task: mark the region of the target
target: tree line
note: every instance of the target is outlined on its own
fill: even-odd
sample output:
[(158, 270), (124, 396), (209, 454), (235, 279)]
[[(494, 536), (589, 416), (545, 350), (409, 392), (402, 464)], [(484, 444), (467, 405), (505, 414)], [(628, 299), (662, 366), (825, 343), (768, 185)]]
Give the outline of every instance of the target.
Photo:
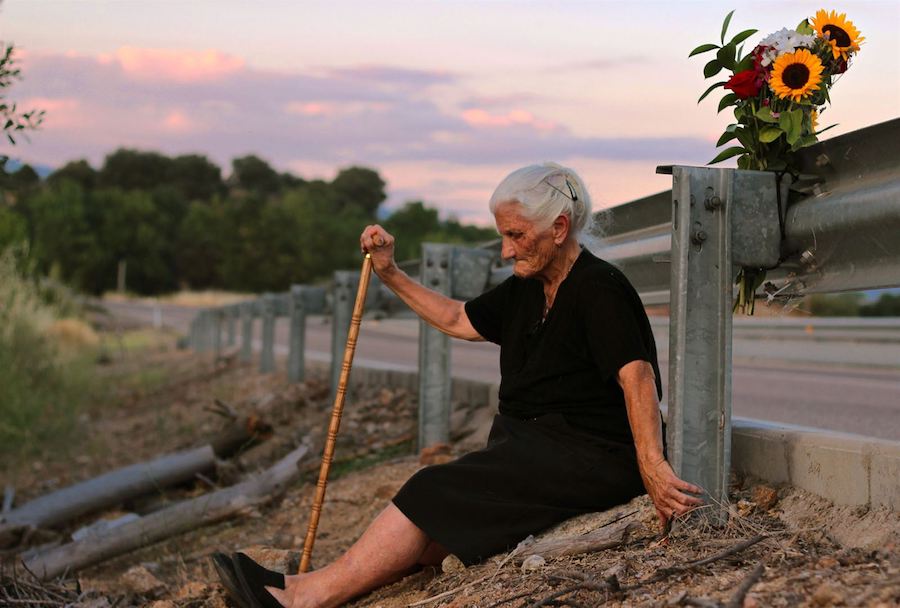
[[(120, 149), (108, 155), (98, 170), (84, 160), (71, 161), (43, 179), (27, 164), (12, 172), (0, 164), (0, 250), (15, 244), (26, 244), (28, 265), (34, 272), (54, 276), (83, 291), (98, 294), (116, 287), (119, 264), (125, 262), (128, 291), (149, 296), (181, 289), (222, 289), (255, 292), (286, 289), (291, 283), (311, 283), (331, 277), (333, 270), (355, 268), (359, 262), (358, 236), (365, 225), (377, 221), (379, 209), (385, 198), (385, 182), (375, 170), (356, 166), (342, 169), (332, 181), (306, 180), (290, 173), (279, 173), (263, 159), (252, 155), (233, 159), (227, 180), (221, 168), (202, 155), (167, 156), (156, 152)], [(436, 210), (413, 200), (380, 222), (398, 237), (398, 260), (418, 257), (422, 241), (476, 243), (496, 238), (495, 230), (462, 224), (454, 219), (441, 220)]]

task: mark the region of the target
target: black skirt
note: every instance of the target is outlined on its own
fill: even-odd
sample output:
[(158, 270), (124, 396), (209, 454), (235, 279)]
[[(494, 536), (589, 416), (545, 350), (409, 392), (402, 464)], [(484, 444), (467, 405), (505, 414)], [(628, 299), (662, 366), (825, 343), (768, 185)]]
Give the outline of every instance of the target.
[(603, 510), (624, 503), (645, 492), (638, 470), (634, 446), (606, 440), (569, 426), (561, 414), (549, 414), (527, 421), (501, 415), (495, 417), (486, 447), (449, 463), (424, 468), (411, 477), (393, 499), (395, 505), (434, 541), (442, 545), (468, 566), (498, 553), (510, 550), (525, 538), (573, 516)]

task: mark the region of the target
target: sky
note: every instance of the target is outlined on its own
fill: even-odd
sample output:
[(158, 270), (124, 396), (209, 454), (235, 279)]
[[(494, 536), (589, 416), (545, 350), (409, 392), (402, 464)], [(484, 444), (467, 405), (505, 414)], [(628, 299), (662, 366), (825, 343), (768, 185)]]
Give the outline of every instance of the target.
[(494, 186), (513, 169), (549, 159), (576, 169), (590, 187), (596, 209), (622, 203), (669, 188), (671, 177), (654, 174), (657, 164), (706, 164), (715, 154), (715, 142), (729, 121), (729, 113), (716, 114), (718, 95), (695, 102), (710, 83), (701, 76), (707, 56), (686, 57), (695, 45), (718, 41), (724, 15), (736, 8), (729, 33), (758, 28), (748, 44), (824, 9), (845, 12), (866, 39), (851, 68), (832, 88), (832, 103), (819, 124), (838, 124), (829, 137), (900, 117), (900, 0), (878, 2), (847, 0), (835, 5), (806, 2), (695, 1), (491, 2), (419, 0), (415, 1), (59, 0), (6, 0), (0, 4), (0, 40), (15, 44), (24, 79), (8, 91), (22, 110), (39, 107), (48, 112), (42, 129), (6, 153), (23, 161), (53, 167), (84, 157), (99, 168), (105, 155), (122, 146), (174, 154), (203, 153), (229, 173), (231, 158), (256, 153), (281, 171), (330, 180), (343, 166), (360, 165), (376, 168), (387, 181), (387, 209), (418, 199), (464, 221), (492, 224), (486, 205)]

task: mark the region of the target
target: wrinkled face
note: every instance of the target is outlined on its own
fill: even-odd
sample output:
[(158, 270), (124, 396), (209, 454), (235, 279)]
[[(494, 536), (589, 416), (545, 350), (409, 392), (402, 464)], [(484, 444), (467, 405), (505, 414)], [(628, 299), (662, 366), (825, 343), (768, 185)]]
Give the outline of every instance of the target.
[(502, 239), (501, 255), (505, 259), (515, 259), (513, 270), (515, 275), (524, 278), (540, 275), (549, 264), (556, 253), (553, 231), (549, 228), (539, 232), (533, 223), (521, 215), (522, 207), (518, 202), (510, 202), (497, 205), (494, 216), (497, 229)]

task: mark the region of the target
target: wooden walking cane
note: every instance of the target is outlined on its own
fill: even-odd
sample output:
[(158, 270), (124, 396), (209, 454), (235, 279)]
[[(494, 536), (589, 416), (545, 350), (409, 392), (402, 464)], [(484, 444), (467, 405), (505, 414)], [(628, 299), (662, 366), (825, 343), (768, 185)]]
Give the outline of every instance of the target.
[[(363, 261), (356, 299), (354, 306), (340, 374), (318, 480), (316, 493), (312, 507), (299, 570), (304, 573), (309, 570), (311, 556), (325, 494), (330, 467), (333, 459), (336, 439), (340, 425), (348, 381), (355, 350), (372, 267), (371, 255), (367, 253)], [(379, 247), (382, 243), (379, 237), (375, 236), (375, 245)]]

